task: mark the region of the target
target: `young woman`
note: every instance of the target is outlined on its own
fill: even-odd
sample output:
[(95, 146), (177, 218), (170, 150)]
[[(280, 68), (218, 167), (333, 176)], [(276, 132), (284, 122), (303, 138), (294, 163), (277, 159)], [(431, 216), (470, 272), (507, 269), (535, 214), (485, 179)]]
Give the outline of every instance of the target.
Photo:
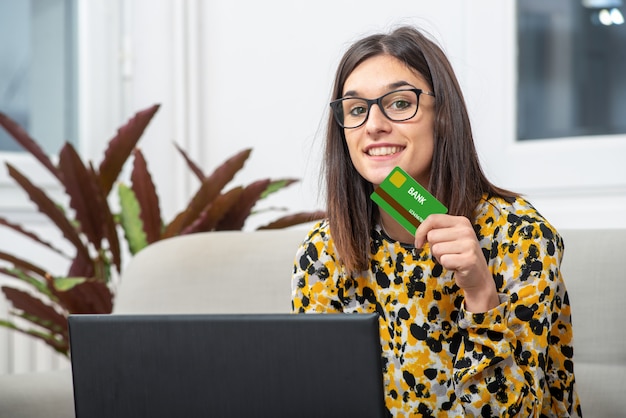
[[(564, 243), (556, 231), (524, 198), (490, 184), (480, 168), (463, 96), (449, 61), (439, 47), (415, 28), (401, 27), (388, 34), (373, 35), (357, 41), (346, 52), (336, 72), (325, 150), (325, 174), (328, 218), (314, 226), (297, 252), (292, 285), (293, 312), (375, 312), (379, 313), (386, 403), (390, 416), (533, 416), (564, 417), (581, 415), (573, 371), (572, 332), (568, 295), (559, 270)], [(369, 198), (371, 194), (396, 165), (405, 170), (448, 208), (448, 214), (429, 215), (412, 235)]]

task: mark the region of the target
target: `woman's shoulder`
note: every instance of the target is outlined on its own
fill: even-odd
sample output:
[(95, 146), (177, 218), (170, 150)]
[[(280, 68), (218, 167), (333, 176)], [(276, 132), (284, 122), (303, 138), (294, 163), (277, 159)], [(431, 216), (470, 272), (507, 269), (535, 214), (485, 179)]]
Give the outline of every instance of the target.
[(323, 243), (327, 244), (331, 240), (330, 229), (328, 219), (322, 219), (313, 224), (306, 234), (306, 235), (302, 243), (301, 247), (305, 247), (311, 243)]
[(330, 231), (329, 222), (326, 218), (318, 221), (313, 224), (309, 230), (307, 234), (307, 241), (315, 237), (325, 237), (330, 236)]
[(485, 195), (478, 206), (476, 223), (483, 228), (492, 228), (507, 234), (511, 237), (518, 234), (524, 237), (530, 237), (538, 233), (548, 240), (561, 240), (556, 229), (528, 200), (521, 196), (511, 197), (505, 197), (489, 196)]
[(478, 211), (479, 215), (508, 216), (518, 217), (530, 221), (534, 220), (541, 221), (545, 221), (545, 219), (531, 203), (522, 196), (504, 197), (488, 195), (484, 195), (478, 206)]
[(336, 258), (336, 251), (330, 233), (329, 221), (325, 219), (317, 222), (312, 226), (296, 252), (296, 265), (303, 271), (309, 271), (310, 265), (316, 265), (316, 268), (323, 272), (319, 274), (326, 277), (333, 268)]

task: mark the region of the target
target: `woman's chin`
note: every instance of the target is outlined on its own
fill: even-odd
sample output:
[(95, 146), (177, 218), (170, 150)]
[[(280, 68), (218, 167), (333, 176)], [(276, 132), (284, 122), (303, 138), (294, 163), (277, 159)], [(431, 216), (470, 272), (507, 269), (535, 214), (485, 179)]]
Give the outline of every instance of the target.
[(375, 186), (380, 185), (383, 181), (395, 167), (395, 165), (391, 165), (388, 167), (383, 167), (372, 170), (363, 177)]

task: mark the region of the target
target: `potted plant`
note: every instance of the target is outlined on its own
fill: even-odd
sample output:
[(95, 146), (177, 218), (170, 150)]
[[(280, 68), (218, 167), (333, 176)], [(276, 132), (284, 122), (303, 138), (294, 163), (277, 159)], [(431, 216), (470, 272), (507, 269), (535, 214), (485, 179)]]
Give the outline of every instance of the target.
[[(102, 159), (97, 166), (91, 161), (83, 162), (73, 146), (66, 142), (59, 152), (58, 162), (54, 163), (24, 129), (7, 116), (0, 112), (0, 125), (60, 183), (69, 203), (67, 207), (51, 199), (44, 189), (36, 185), (13, 165), (6, 163), (9, 175), (21, 188), (35, 205), (61, 233), (75, 251), (69, 255), (22, 226), (0, 217), (0, 224), (30, 239), (36, 244), (69, 258), (69, 269), (60, 275), (21, 256), (0, 251), (0, 273), (10, 278), (9, 284), (2, 286), (2, 292), (12, 306), (11, 315), (19, 319), (0, 319), (0, 325), (38, 338), (60, 353), (69, 355), (67, 318), (70, 314), (89, 313), (108, 313), (112, 311), (115, 295), (114, 285), (122, 270), (122, 244), (126, 242), (131, 255), (159, 240), (179, 235), (208, 231), (241, 229), (259, 200), (294, 183), (294, 179), (262, 179), (247, 185), (225, 189), (250, 156), (251, 149), (245, 149), (228, 159), (207, 176), (178, 145), (176, 148), (200, 183), (198, 189), (183, 209), (167, 223), (160, 213), (159, 198), (145, 159), (137, 144), (147, 126), (160, 107), (154, 105), (135, 114), (109, 142)], [(289, 214), (261, 228), (281, 228), (324, 217), (323, 211)], [(117, 182), (122, 169), (131, 158), (133, 163), (129, 185)], [(118, 192), (120, 212), (113, 211), (109, 201), (114, 190)]]

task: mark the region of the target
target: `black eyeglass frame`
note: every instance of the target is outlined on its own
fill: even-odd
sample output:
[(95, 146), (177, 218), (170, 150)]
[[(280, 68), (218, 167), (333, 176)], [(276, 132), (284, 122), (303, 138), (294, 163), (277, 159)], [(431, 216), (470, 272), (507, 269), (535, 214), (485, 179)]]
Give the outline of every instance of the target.
[[(429, 91), (425, 91), (417, 88), (412, 88), (408, 89), (400, 89), (391, 91), (375, 99), (369, 99), (358, 97), (344, 97), (330, 102), (330, 106), (335, 120), (342, 129), (355, 129), (366, 123), (369, 117), (372, 105), (376, 104), (386, 118), (394, 122), (402, 122), (411, 119), (416, 115), (419, 108), (419, 98), (421, 94), (428, 95), (432, 97), (436, 97), (434, 93)], [(382, 100), (389, 95), (404, 91), (413, 91), (417, 97), (415, 112), (409, 117), (401, 119), (393, 119), (386, 113), (382, 104)], [(354, 99), (362, 100), (366, 102), (367, 108), (365, 117), (359, 125), (348, 127), (346, 127), (341, 119), (341, 115), (343, 115), (343, 108), (342, 103), (346, 100), (356, 100)]]

